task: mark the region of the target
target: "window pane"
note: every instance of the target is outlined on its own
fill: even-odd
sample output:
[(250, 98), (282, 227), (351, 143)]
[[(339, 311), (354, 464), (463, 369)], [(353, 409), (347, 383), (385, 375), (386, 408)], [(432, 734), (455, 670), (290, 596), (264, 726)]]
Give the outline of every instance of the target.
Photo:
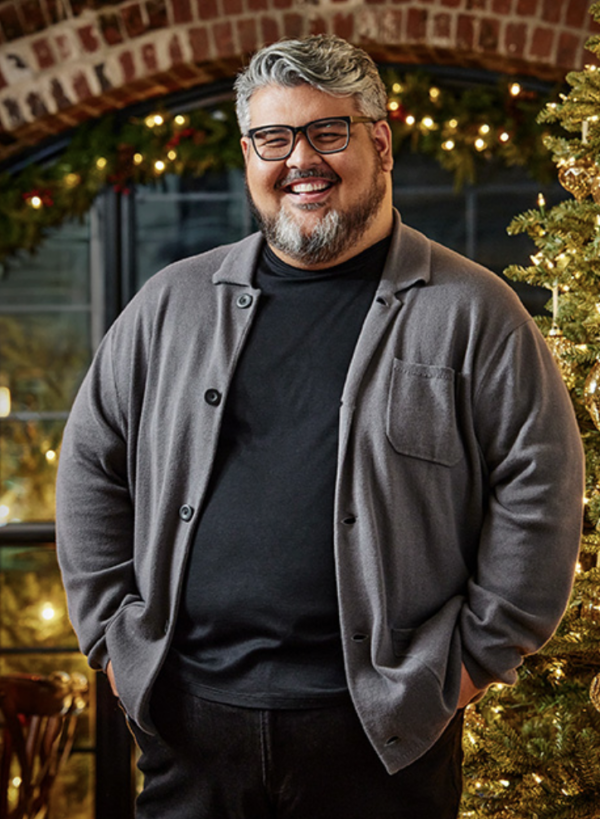
[(0, 304), (4, 307), (23, 304), (31, 305), (45, 305), (86, 304), (90, 301), (89, 286), (89, 217), (85, 216), (83, 223), (71, 222), (58, 229), (52, 230), (42, 246), (34, 255), (23, 252), (5, 262), (3, 271), (0, 275)]
[(50, 521), (54, 519), (55, 509), (55, 483), (59, 449), (65, 421), (61, 419), (45, 421), (31, 420), (0, 420), (0, 525), (12, 521)]
[(250, 232), (249, 211), (245, 195), (243, 174), (239, 169), (219, 174), (209, 173), (199, 179), (167, 177), (161, 190), (150, 188), (139, 188), (136, 192), (136, 287), (140, 287), (153, 274), (169, 263), (242, 238)]
[[(66, 601), (54, 548), (42, 545), (38, 546), (17, 545), (0, 548), (0, 651), (25, 647), (29, 650), (40, 648), (46, 649), (68, 648), (77, 649), (77, 642), (68, 617)], [(39, 656), (36, 662), (43, 663), (46, 668), (56, 669), (56, 658)]]
[(0, 314), (0, 386), (9, 387), (12, 413), (27, 412), (68, 411), (90, 360), (90, 345), (89, 312), (24, 313)]

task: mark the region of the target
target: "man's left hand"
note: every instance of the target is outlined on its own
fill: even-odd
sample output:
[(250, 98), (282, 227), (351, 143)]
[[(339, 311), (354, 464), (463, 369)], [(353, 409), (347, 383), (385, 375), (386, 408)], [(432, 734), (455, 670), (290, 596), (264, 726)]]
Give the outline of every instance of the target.
[(461, 674), (461, 687), (457, 707), (460, 709), (465, 707), (482, 691), (473, 682), (466, 668), (463, 663)]

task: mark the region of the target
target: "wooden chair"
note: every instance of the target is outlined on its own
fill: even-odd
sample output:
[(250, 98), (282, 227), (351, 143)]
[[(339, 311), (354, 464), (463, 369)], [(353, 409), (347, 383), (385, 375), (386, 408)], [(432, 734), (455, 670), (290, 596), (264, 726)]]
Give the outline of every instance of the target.
[[(63, 672), (55, 672), (47, 677), (27, 675), (0, 676), (0, 734), (2, 741), (0, 752), (0, 819), (48, 819), (51, 789), (59, 768), (71, 751), (78, 717), (88, 704), (88, 682), (82, 674), (69, 675)], [(9, 788), (12, 792), (9, 801)]]

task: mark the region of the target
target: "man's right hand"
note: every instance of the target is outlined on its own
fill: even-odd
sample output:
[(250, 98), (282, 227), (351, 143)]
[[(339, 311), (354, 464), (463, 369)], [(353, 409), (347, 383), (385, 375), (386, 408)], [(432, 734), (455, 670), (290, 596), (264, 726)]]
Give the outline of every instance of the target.
[(108, 678), (112, 691), (115, 697), (119, 698), (119, 696), (116, 685), (114, 673), (111, 660), (109, 661), (106, 668), (106, 674)]

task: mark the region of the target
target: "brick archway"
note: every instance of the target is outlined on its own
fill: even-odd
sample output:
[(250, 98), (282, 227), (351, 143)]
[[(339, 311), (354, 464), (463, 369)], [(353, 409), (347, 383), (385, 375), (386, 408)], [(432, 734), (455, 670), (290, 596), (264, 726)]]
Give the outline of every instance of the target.
[(406, 63), (439, 63), (529, 75), (549, 80), (561, 80), (569, 70), (594, 60), (584, 46), (589, 35), (600, 30), (588, 14), (589, 0), (362, 0), (129, 0), (117, 4), (99, 0), (4, 0), (0, 6), (0, 160), (94, 116), (144, 100), (232, 75), (258, 46), (281, 38), (317, 33), (336, 33), (364, 47), (376, 60)]

